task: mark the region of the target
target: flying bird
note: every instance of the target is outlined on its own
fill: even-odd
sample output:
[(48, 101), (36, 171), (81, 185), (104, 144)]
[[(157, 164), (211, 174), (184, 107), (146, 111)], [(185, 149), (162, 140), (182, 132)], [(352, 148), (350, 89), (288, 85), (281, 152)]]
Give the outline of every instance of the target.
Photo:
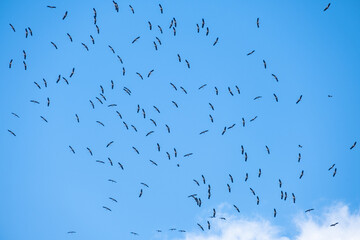
[(58, 49), (57, 45), (53, 42), (50, 43), (56, 48), (54, 49)]
[(248, 56), (254, 53), (256, 51), (254, 50), (253, 50), (246, 55)]
[(305, 210), (305, 214), (306, 213), (310, 212), (314, 210), (312, 207), (311, 209), (309, 209)]
[(257, 28), (259, 28), (259, 18), (257, 18)]
[(81, 43), (88, 52), (89, 50), (89, 49), (86, 44), (82, 43)]
[(324, 9), (323, 11), (327, 11), (329, 8), (331, 4), (332, 3), (328, 3), (328, 4)]
[(132, 42), (132, 44), (136, 42), (140, 37), (140, 36), (136, 37)]
[(12, 58), (9, 63), (9, 68), (11, 68), (13, 60)]
[(161, 4), (159, 4), (159, 6), (161, 14), (163, 14), (163, 8)]
[(13, 25), (11, 24), (9, 24), (13, 31), (16, 32), (16, 31)]
[(330, 227), (334, 227), (334, 226), (338, 225), (338, 222), (331, 224)]
[(132, 6), (130, 4), (129, 6), (130, 8), (133, 14), (134, 14), (134, 10)]
[(68, 11), (66, 11), (62, 19), (63, 20), (67, 17)]
[(16, 136), (16, 134), (12, 131), (8, 129), (8, 132), (12, 134), (14, 136)]
[(350, 151), (351, 150), (356, 146), (357, 142), (355, 140), (354, 144), (350, 147)]
[(187, 65), (187, 66), (190, 70), (190, 65), (188, 61), (188, 60), (185, 59), (185, 61)]
[(214, 47), (218, 42), (219, 38), (218, 36), (213, 44)]
[(297, 105), (301, 100), (302, 98), (302, 96), (301, 94), (299, 98), (296, 102)]
[(114, 6), (116, 11), (119, 12), (119, 7), (117, 2), (113, 1)]
[(271, 75), (275, 78), (275, 79), (278, 83), (278, 79), (276, 75), (274, 74)]

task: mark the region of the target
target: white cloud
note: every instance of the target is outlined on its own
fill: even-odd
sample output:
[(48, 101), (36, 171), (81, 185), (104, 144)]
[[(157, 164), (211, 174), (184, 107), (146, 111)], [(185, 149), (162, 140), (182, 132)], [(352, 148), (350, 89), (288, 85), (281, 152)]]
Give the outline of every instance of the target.
[[(298, 230), (298, 234), (291, 238), (282, 234), (282, 228), (271, 223), (271, 222), (261, 218), (255, 219), (251, 219), (237, 218), (229, 216), (226, 217), (226, 221), (218, 219), (211, 221), (211, 231), (199, 232), (200, 231), (186, 233), (184, 240), (343, 240), (360, 240), (360, 212), (350, 213), (348, 206), (342, 205), (337, 205), (327, 209), (321, 214), (316, 215), (316, 211), (309, 214), (300, 214), (294, 217), (294, 223)], [(339, 224), (334, 227), (330, 227), (330, 225), (339, 221)], [(208, 226), (202, 226), (205, 228)]]

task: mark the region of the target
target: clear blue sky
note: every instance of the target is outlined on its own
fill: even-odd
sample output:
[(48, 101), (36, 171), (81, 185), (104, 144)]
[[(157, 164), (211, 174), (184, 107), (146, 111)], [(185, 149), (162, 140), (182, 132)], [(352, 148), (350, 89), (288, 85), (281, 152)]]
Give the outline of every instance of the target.
[[(0, 103), (0, 153), (0, 239), (14, 240), (21, 239), (173, 239), (182, 237), (184, 233), (167, 231), (172, 228), (195, 232), (201, 231), (196, 223), (206, 226), (206, 218), (212, 214), (212, 209), (228, 203), (229, 207), (222, 210), (230, 214), (239, 215), (231, 205), (236, 204), (240, 210), (240, 215), (249, 218), (262, 217), (281, 227), (291, 237), (296, 231), (290, 221), (294, 215), (310, 208), (321, 209), (334, 202), (342, 202), (357, 210), (360, 202), (359, 146), (349, 149), (356, 140), (360, 143), (359, 79), (360, 1), (333, 1), (329, 9), (323, 12), (329, 1), (189, 1), (118, 1), (119, 12), (115, 11), (112, 1), (0, 1)], [(187, 196), (196, 192), (203, 202), (200, 208)], [(176, 37), (169, 26), (173, 16), (177, 22)], [(258, 207), (249, 187), (254, 189), (261, 201)], [(97, 10), (97, 23), (101, 34), (96, 33), (93, 8)], [(287, 202), (280, 199), (280, 190), (288, 192)], [(241, 153), (241, 144), (249, 156), (246, 163)], [(33, 36), (24, 37), (27, 26), (31, 28)], [(207, 199), (207, 184), (211, 185), (211, 200)], [(56, 84), (59, 73), (69, 81), (69, 85), (62, 79)], [(146, 119), (137, 109), (138, 104), (146, 113)], [(328, 168), (335, 163), (336, 177)], [(131, 90), (131, 97), (122, 90), (125, 86)], [(237, 124), (222, 135), (223, 128)], [(296, 203), (292, 204), (291, 193), (296, 194)], [(25, 72), (23, 50), (27, 51)], [(284, 184), (281, 190), (278, 185), (279, 177)], [(158, 3), (163, 5), (164, 13), (160, 13)], [(201, 18), (205, 18), (205, 27), (201, 28)], [(201, 183), (202, 173), (206, 179), (206, 185)], [(257, 177), (259, 167), (262, 171), (261, 178)], [(233, 175), (234, 183), (230, 183), (229, 174)], [(274, 207), (279, 214), (273, 219)], [(101, 84), (106, 101), (101, 97)], [(112, 159), (114, 166), (109, 165), (108, 157)], [(274, 93), (278, 96), (279, 102), (274, 101)], [(87, 150), (87, 146), (93, 151), (92, 157)], [(200, 182), (200, 187), (194, 183), (193, 178)], [(233, 188), (228, 194), (227, 183)], [(130, 11), (129, 4), (133, 6), (135, 14)], [(260, 17), (260, 29), (255, 23)], [(109, 148), (105, 146), (111, 141), (115, 141)], [(190, 69), (186, 67), (185, 58), (190, 64)], [(168, 134), (165, 123), (172, 129)], [(129, 130), (124, 127), (123, 120), (128, 124)], [(149, 160), (155, 161), (159, 166), (152, 165)], [(94, 36), (95, 44), (91, 42), (90, 35)], [(86, 43), (89, 52), (80, 44)], [(162, 147), (158, 153), (156, 142)], [(121, 161), (124, 171), (116, 163)], [(66, 33), (74, 38), (71, 43)], [(139, 41), (130, 44), (139, 35)], [(76, 73), (69, 77), (73, 67)], [(235, 95), (229, 95), (228, 86)], [(89, 100), (96, 104), (93, 110)], [(175, 158), (173, 147), (179, 153)], [(108, 44), (116, 51), (113, 55)], [(268, 65), (264, 70), (263, 58)], [(65, 10), (69, 14), (62, 20)], [(154, 28), (149, 30), (148, 20)], [(162, 35), (156, 25), (163, 28)], [(158, 46), (158, 52), (154, 47), (154, 40)], [(272, 153), (267, 154), (265, 144)], [(271, 74), (278, 76), (277, 83)], [(177, 54), (183, 59), (179, 64)], [(247, 124), (242, 127), (242, 117)], [(298, 179), (303, 169), (304, 177)], [(244, 181), (246, 172), (250, 179)], [(77, 231), (71, 236), (67, 231)], [(8, 24), (15, 26), (15, 33)], [(197, 33), (196, 24), (202, 29)], [(8, 62), (13, 59), (11, 70)], [(132, 150), (133, 145), (141, 154)], [(218, 36), (218, 44), (212, 46)], [(194, 155), (184, 158), (188, 152)], [(122, 76), (123, 66), (127, 73)], [(142, 74), (143, 81), (135, 72)], [(295, 104), (301, 94), (302, 100)], [(210, 122), (209, 113), (215, 121)], [(299, 152), (303, 158), (298, 162)], [(140, 188), (144, 194), (139, 198)], [(204, 34), (209, 27), (209, 36)], [(115, 86), (111, 90), (111, 79)], [(176, 92), (170, 82), (178, 88)], [(47, 124), (40, 116), (47, 118)], [(166, 152), (172, 156), (169, 161)], [(44, 87), (43, 78), (48, 82)], [(155, 111), (154, 104), (161, 112)], [(146, 137), (149, 131), (155, 132)]]

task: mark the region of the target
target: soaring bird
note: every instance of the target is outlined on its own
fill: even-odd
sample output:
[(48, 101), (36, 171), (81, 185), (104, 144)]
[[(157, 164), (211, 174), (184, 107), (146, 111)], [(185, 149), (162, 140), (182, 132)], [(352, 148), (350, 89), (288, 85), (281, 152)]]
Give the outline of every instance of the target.
[(245, 126), (245, 120), (246, 119), (242, 118), (242, 124), (244, 128)]
[(151, 29), (152, 31), (152, 25), (150, 21), (148, 21), (150, 31)]
[(356, 146), (357, 142), (355, 140), (354, 144), (350, 147), (350, 151), (351, 150)]
[(279, 186), (281, 189), (282, 186), (282, 182), (280, 178), (279, 180)]
[(204, 229), (198, 222), (197, 224), (200, 228), (203, 232), (204, 230)]
[(26, 27), (25, 29), (25, 36), (27, 39), (28, 35), (28, 31)]
[(132, 44), (136, 42), (140, 37), (140, 36), (136, 37), (132, 42)]
[(111, 45), (108, 45), (108, 46), (113, 53), (115, 54), (115, 51)]
[(140, 190), (139, 199), (141, 197), (143, 193), (143, 189)]
[(154, 72), (154, 69), (152, 69), (148, 74), (147, 76), (149, 79), (150, 75)]
[(141, 74), (137, 72), (136, 73), (143, 81), (143, 78)]
[(277, 213), (276, 209), (274, 207), (274, 217), (276, 217)]
[(329, 171), (334, 168), (335, 164), (334, 164), (327, 170)]
[(258, 172), (258, 176), (260, 179), (261, 176), (261, 172), (262, 174), (261, 167)]
[(266, 70), (267, 66), (266, 61), (264, 59), (263, 61), (264, 67)]
[(209, 221), (207, 221), (208, 229), (209, 231), (211, 227), (211, 226)]
[(266, 144), (265, 146), (268, 154), (270, 154), (270, 150), (268, 146)]
[(63, 20), (67, 17), (68, 11), (66, 11), (62, 19)]
[(109, 211), (113, 211), (111, 209), (105, 206), (103, 206), (103, 208)]
[(245, 159), (245, 163), (247, 161), (248, 155), (247, 157), (247, 153), (246, 151), (244, 155)]
[(53, 42), (50, 43), (56, 48), (54, 49), (58, 49), (57, 45)]
[(190, 64), (189, 64), (188, 60), (185, 59), (185, 61), (187, 65), (188, 68), (190, 68)]
[(187, 93), (187, 92), (181, 85), (180, 87), (183, 91), (186, 95)]
[(200, 186), (199, 182), (195, 179), (193, 179), (194, 182), (199, 186)]
[(119, 12), (119, 7), (117, 2), (113, 1), (114, 6), (116, 11)]
[(172, 83), (169, 84), (177, 91), (177, 87)]
[(257, 205), (259, 205), (259, 197), (257, 195)]
[(202, 175), (203, 184), (206, 184), (206, 181), (204, 175)]
[(278, 102), (278, 98), (276, 94), (274, 92), (273, 96), (274, 95), (276, 102)]
[(90, 148), (89, 147), (85, 148), (88, 150), (91, 156), (93, 156), (93, 154)]
[(231, 174), (229, 174), (230, 180), (233, 184), (233, 178)]
[(238, 94), (240, 94), (240, 90), (238, 86), (236, 84), (235, 88), (236, 87)]
[(296, 102), (297, 105), (301, 100), (302, 98), (302, 96), (301, 94), (299, 98)]
[(239, 208), (235, 205), (233, 205), (236, 210), (236, 211), (240, 213), (240, 212)]
[(108, 157), (108, 160), (111, 166), (113, 166), (113, 162), (112, 162), (111, 158)]
[(134, 232), (130, 232), (130, 234), (136, 235), (140, 235), (138, 233)]
[(204, 84), (202, 85), (198, 88), (199, 90), (207, 86), (207, 84)]
[(153, 133), (155, 132), (153, 131), (151, 131), (147, 133), (146, 136), (148, 136)]
[(26, 60), (26, 53), (24, 49), (23, 52), (24, 60)]
[(311, 209), (309, 209), (305, 210), (305, 214), (306, 213), (310, 212), (314, 210), (312, 207)]
[(208, 36), (209, 32), (209, 28), (207, 26), (206, 36)]
[(40, 104), (38, 101), (34, 100), (30, 100), (30, 102), (38, 104)]
[(228, 90), (231, 96), (232, 95), (233, 97), (233, 94), (229, 86), (228, 89)]
[(201, 132), (198, 134), (201, 135), (208, 132), (210, 130), (205, 130)]
[(250, 120), (250, 122), (254, 121), (257, 117), (256, 115), (255, 117)]
[(211, 218), (215, 218), (216, 216), (216, 211), (213, 207), (213, 216), (212, 214)]
[(110, 141), (112, 142), (110, 142), (106, 145), (107, 149), (114, 141)]
[(98, 35), (100, 33), (100, 29), (99, 29), (98, 25), (95, 25), (97, 30)]
[(47, 87), (47, 82), (43, 77), (44, 86)]
[(132, 6), (130, 4), (129, 6), (130, 8), (133, 14), (134, 14), (134, 10)]
[(50, 100), (48, 96), (47, 101), (47, 105), (49, 108), (50, 102)]
[(335, 176), (337, 172), (337, 168), (334, 169), (333, 177), (335, 177)]
[(327, 11), (329, 8), (331, 4), (332, 3), (328, 3), (328, 4), (324, 9), (323, 11)]
[(16, 134), (12, 131), (8, 129), (8, 132), (12, 134), (14, 136), (16, 136)]
[(188, 157), (194, 154), (192, 153), (188, 153), (184, 155), (184, 157)]
[(157, 36), (156, 39), (160, 45), (162, 45), (161, 41)]
[(41, 89), (40, 85), (38, 83), (34, 81), (34, 84), (40, 89)]
[(12, 58), (9, 63), (9, 68), (11, 68), (13, 60)]
[(293, 203), (295, 203), (296, 199), (294, 193), (292, 193)]
[(298, 162), (300, 162), (301, 158), (301, 153), (299, 153), (298, 156)]
[(332, 224), (331, 223), (330, 227), (333, 227), (337, 225), (339, 223), (337, 222)]
[(301, 179), (302, 178), (304, 174), (304, 170), (302, 170), (301, 175), (300, 173), (299, 179)]
[(227, 185), (229, 194), (230, 192), (231, 194), (231, 187), (228, 183)]
[(209, 104), (212, 110), (214, 110), (214, 108), (212, 104), (210, 102)]
[(166, 123), (165, 125), (167, 129), (168, 133), (170, 133), (170, 128)]
[(69, 231), (66, 233), (71, 234), (75, 234), (77, 232), (75, 231)]
[(159, 30), (161, 34), (163, 34), (163, 30), (162, 30), (161, 26), (158, 25)]
[(72, 154), (75, 154), (75, 152), (73, 148), (71, 148), (73, 147), (69, 145), (70, 150), (74, 153)]
[(26, 69), (27, 71), (27, 65), (25, 61), (23, 61), (25, 71)]
[(250, 189), (253, 195), (255, 196), (255, 192), (250, 186)]
[(73, 40), (70, 34), (68, 32), (67, 35), (69, 38), (72, 43), (73, 41)]
[(202, 18), (202, 23), (201, 27), (204, 28), (205, 22), (204, 18)]
[(15, 113), (10, 113), (13, 115), (18, 118), (20, 118), (19, 115)]
[(74, 74), (75, 70), (75, 68), (73, 68), (71, 73), (69, 77), (71, 78)]
[(226, 131), (226, 127), (225, 126), (222, 132), (222, 135), (224, 135)]
[(96, 121), (97, 123), (103, 126), (105, 126), (102, 122), (98, 121)]
[(218, 42), (219, 38), (218, 36), (213, 44), (214, 47)]
[(208, 199), (212, 198), (211, 197), (211, 188), (209, 184), (208, 186)]
[(176, 108), (178, 108), (178, 104), (174, 101), (171, 102), (175, 105)]
[(275, 78), (275, 79), (278, 83), (278, 79), (276, 75), (274, 74), (271, 75)]
[(132, 147), (138, 155), (139, 153), (140, 152), (136, 149), (138, 148)]
[(82, 43), (81, 43), (88, 52), (89, 50), (89, 49), (86, 44)]
[(213, 118), (211, 114), (209, 114), (210, 120), (213, 124)]
[(256, 100), (262, 98), (262, 96), (258, 96), (253, 99), (254, 100)]
[(149, 160), (150, 162), (156, 166), (158, 166), (157, 163), (152, 160)]
[(149, 120), (153, 122), (152, 123), (156, 126), (157, 126), (156, 122), (152, 119)]
[(259, 18), (257, 18), (257, 26), (259, 29)]
[(245, 183), (248, 179), (248, 173), (246, 173), (245, 179)]
[(159, 6), (161, 14), (163, 14), (163, 8), (161, 4), (159, 4)]
[(55, 6), (50, 6), (48, 5), (47, 7), (53, 9), (57, 7)]
[(200, 32), (200, 28), (198, 24), (196, 24), (197, 28), (197, 32), (199, 33)]
[(176, 29), (177, 28), (173, 27), (173, 33), (175, 37), (176, 35)]
[(95, 108), (94, 103), (90, 100), (89, 100), (91, 104), (93, 109)]
[(16, 32), (16, 31), (13, 25), (11, 24), (9, 24), (13, 31)]
[(254, 50), (253, 50), (246, 55), (248, 56), (254, 53), (256, 51)]

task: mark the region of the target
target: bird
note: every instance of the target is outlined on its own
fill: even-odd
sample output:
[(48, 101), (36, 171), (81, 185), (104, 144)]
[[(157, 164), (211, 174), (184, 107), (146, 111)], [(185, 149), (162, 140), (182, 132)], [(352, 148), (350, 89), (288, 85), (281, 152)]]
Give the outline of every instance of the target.
[(187, 66), (190, 70), (190, 62), (189, 64), (188, 60), (185, 59), (185, 61), (187, 65)]
[(62, 19), (63, 20), (67, 17), (68, 11), (66, 11)]
[(357, 143), (356, 140), (350, 148), (351, 151), (356, 145)]
[(306, 213), (310, 212), (314, 210), (312, 207), (311, 209), (309, 209), (305, 210), (305, 214)]
[(257, 117), (256, 115), (255, 117), (250, 120), (250, 122), (254, 121)]
[(35, 85), (40, 89), (41, 89), (40, 85), (36, 82), (34, 82)]
[(226, 131), (226, 127), (225, 126), (222, 132), (222, 135), (224, 135)]
[(281, 189), (282, 186), (282, 182), (280, 178), (279, 180), (279, 186)]
[(69, 77), (71, 78), (73, 75), (75, 71), (75, 68), (73, 68), (71, 73)]
[(77, 232), (75, 231), (69, 231), (66, 233), (71, 234), (75, 234)]
[(55, 6), (50, 6), (48, 5), (47, 7), (53, 9), (57, 7)]
[(178, 108), (178, 104), (174, 101), (171, 102), (175, 105), (176, 108)]
[(266, 70), (267, 66), (266, 61), (264, 59), (263, 61), (264, 67)]
[(205, 22), (204, 18), (202, 18), (202, 23), (201, 27), (204, 28)]
[(186, 95), (187, 93), (187, 91), (181, 86), (180, 85), (180, 90), (181, 88)]
[(276, 94), (274, 92), (273, 96), (274, 95), (276, 102), (278, 102), (278, 98)]
[(68, 32), (67, 35), (69, 38), (72, 43), (73, 41), (73, 40), (70, 34)]
[(50, 102), (50, 100), (48, 96), (47, 101), (47, 105), (49, 108)]
[(228, 183), (227, 185), (229, 194), (230, 192), (231, 194), (231, 187)]
[(212, 104), (210, 102), (209, 104), (212, 110), (214, 110), (214, 108)]
[(232, 206), (236, 209), (236, 210), (239, 214), (240, 212), (239, 208), (235, 205)]
[(90, 100), (89, 100), (91, 104), (93, 109), (95, 108), (94, 103)]
[(270, 154), (270, 150), (268, 146), (266, 144), (265, 146), (268, 154)]
[(26, 69), (27, 71), (27, 65), (25, 61), (23, 61), (25, 71)]
[(114, 6), (116, 11), (119, 12), (119, 7), (117, 2), (113, 1)]
[(206, 184), (206, 181), (204, 175), (202, 175), (203, 183), (204, 184)]
[(209, 28), (207, 26), (206, 36), (208, 36), (209, 32)]
[(298, 162), (300, 162), (301, 158), (301, 153), (299, 153), (298, 156)]
[(151, 29), (152, 31), (152, 25), (150, 21), (148, 21), (150, 31)]
[(149, 160), (150, 162), (156, 166), (158, 166), (158, 164), (152, 160)]
[(29, 32), (28, 34), (28, 30), (29, 29), (25, 28), (25, 36), (27, 39)]
[(242, 118), (242, 124), (244, 128), (245, 126), (245, 120), (246, 119)]
[(259, 197), (257, 195), (257, 205), (259, 205)]
[(276, 75), (274, 74), (271, 75), (275, 78), (275, 79), (278, 83), (278, 79)]
[(337, 168), (334, 169), (333, 177), (335, 177), (335, 176), (337, 172)]
[(148, 74), (147, 76), (149, 79), (150, 75), (154, 72), (154, 69), (152, 69)]
[(327, 170), (329, 171), (334, 168), (335, 164), (334, 164)]
[(302, 98), (302, 96), (301, 94), (299, 98), (296, 102), (297, 105), (301, 100)]
[(200, 28), (198, 24), (196, 24), (197, 28), (197, 32), (199, 33), (200, 32)]
[(170, 133), (170, 128), (166, 123), (165, 125), (167, 129), (168, 133)]
[(200, 186), (199, 182), (195, 179), (193, 179), (194, 182), (199, 186)]
[(72, 154), (75, 154), (75, 152), (72, 146), (69, 145), (70, 150), (74, 153)]
[(294, 204), (296, 199), (294, 193), (292, 193), (293, 202)]
[(299, 178), (300, 180), (302, 178), (304, 174), (304, 170), (302, 170), (302, 171)]
[(254, 50), (253, 50), (246, 55), (248, 56), (254, 53), (256, 51)]
[(210, 120), (212, 122), (213, 122), (213, 118), (211, 114), (209, 114)]
[(204, 84), (202, 85), (198, 88), (199, 90), (207, 86), (207, 84)]
[(143, 189), (141, 189), (139, 195), (139, 199), (141, 197), (143, 193)]
[(13, 131), (8, 129), (8, 132), (12, 134), (13, 136), (17, 136), (16, 135)]
[(12, 58), (9, 63), (9, 68), (11, 68), (13, 60)]
[(13, 31), (16, 32), (16, 31), (13, 25), (11, 24), (9, 24)]
[(108, 160), (111, 166), (113, 166), (113, 164), (112, 160), (108, 157)]
[(98, 25), (95, 25), (97, 30), (98, 35), (100, 33), (100, 29), (99, 29)]
[(331, 224), (330, 227), (333, 227), (339, 224), (338, 222)]
[(256, 100), (262, 98), (262, 96), (258, 96), (253, 99), (254, 100)]
[(90, 148), (89, 147), (85, 148), (88, 150), (91, 156), (93, 156), (93, 154)]
[(323, 12), (324, 10), (324, 12), (328, 10), (331, 4), (332, 3), (328, 3), (328, 5), (324, 8)]
[(113, 211), (111, 209), (105, 206), (103, 206), (103, 208), (109, 211)]
[(135, 13), (133, 8), (130, 4), (129, 6), (133, 14)]
[(214, 47), (218, 42), (219, 38), (218, 36), (215, 40), (215, 42), (213, 44)]
[(58, 49), (57, 45), (53, 42), (50, 43), (56, 48), (54, 49)]
[(44, 86), (47, 87), (47, 82), (43, 77)]
[(140, 40), (140, 36), (136, 37), (132, 42), (132, 44), (135, 43), (139, 38)]
[(23, 52), (24, 60), (26, 60), (26, 53), (24, 49)]
[(236, 84), (235, 88), (236, 87), (238, 94), (240, 94), (240, 90), (238, 86)]
[(257, 18), (257, 28), (259, 28), (259, 18)]
[(18, 118), (20, 118), (19, 115), (15, 113), (10, 113), (13, 115)]
[(149, 120), (152, 121), (155, 126), (157, 126), (156, 122), (152, 119)]
[(261, 167), (258, 172), (258, 177), (260, 178), (262, 172), (261, 169)]
[(110, 141), (106, 146), (107, 148), (115, 141)]
[(228, 90), (231, 96), (232, 95), (233, 97), (233, 94), (229, 86), (228, 89)]
[(115, 51), (111, 45), (108, 45), (108, 46), (113, 53), (115, 54)]
[(158, 25), (159, 30), (161, 34), (163, 34), (163, 30), (162, 30), (161, 26)]
[(255, 192), (250, 186), (250, 189), (253, 195), (255, 196)]
[(276, 209), (274, 207), (274, 219), (276, 217), (277, 213)]
[(248, 179), (248, 173), (246, 173), (245, 179), (245, 183)]
[(246, 151), (244, 155), (245, 159), (245, 163), (246, 162), (248, 157), (247, 153)]
[(153, 133), (155, 132), (153, 131), (151, 131), (147, 133), (146, 136), (148, 136)]
[(139, 154), (139, 151), (136, 149), (138, 148), (132, 147), (137, 154)]
[(200, 228), (203, 232), (204, 230), (204, 229), (198, 222), (197, 224)]
[(163, 14), (163, 8), (161, 4), (159, 4), (159, 6), (161, 14)]
[(233, 184), (233, 178), (231, 174), (229, 174), (230, 180)]
[(136, 73), (143, 81), (143, 78), (141, 74), (137, 72)]
[(130, 232), (130, 234), (136, 235), (140, 235), (138, 233), (134, 232)]
[(88, 52), (89, 50), (89, 49), (86, 44), (82, 43), (81, 43)]
[(161, 41), (157, 36), (156, 39), (160, 45), (162, 45)]
[(188, 157), (194, 154), (192, 153), (188, 153), (184, 155), (184, 157)]

